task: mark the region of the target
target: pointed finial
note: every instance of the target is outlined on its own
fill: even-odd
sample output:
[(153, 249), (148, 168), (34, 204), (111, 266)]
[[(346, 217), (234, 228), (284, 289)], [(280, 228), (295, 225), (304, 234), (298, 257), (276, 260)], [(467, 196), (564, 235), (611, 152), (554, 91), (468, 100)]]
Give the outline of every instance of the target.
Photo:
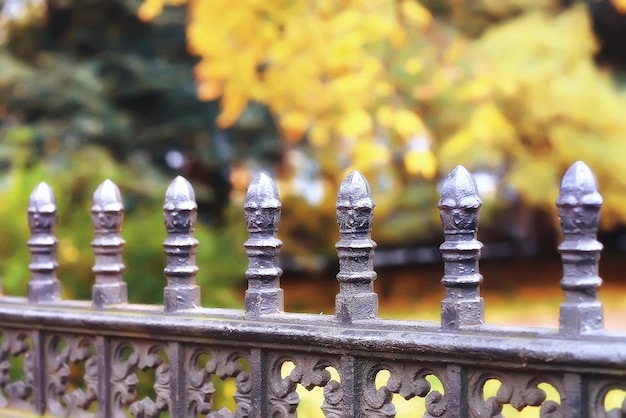
[(372, 194), (370, 186), (365, 177), (358, 170), (352, 170), (344, 179), (340, 185), (336, 204), (336, 208), (354, 208), (373, 209), (375, 204), (372, 198)]
[(56, 258), (57, 239), (54, 234), (56, 228), (57, 218), (56, 200), (53, 191), (45, 182), (41, 182), (32, 192), (29, 199), (28, 218), (31, 236), (27, 243), (31, 254), (31, 262), (29, 266), (31, 277), (28, 286), (28, 300), (36, 303), (60, 299), (60, 285), (56, 275), (58, 264)]
[(475, 229), (479, 217), (469, 216), (454, 216), (455, 213), (460, 214), (459, 210), (464, 210), (467, 214), (477, 212), (483, 202), (478, 195), (477, 188), (474, 178), (463, 166), (459, 165), (449, 173), (442, 186), (441, 191), (441, 198), (438, 204), (441, 214), (444, 231), (457, 231), (461, 232), (467, 230), (471, 231)]
[(590, 168), (583, 161), (577, 161), (569, 167), (562, 179), (560, 190), (560, 195), (556, 204), (581, 204), (593, 206), (602, 206), (603, 200), (597, 189), (596, 179)]
[(247, 190), (244, 206), (245, 209), (268, 208), (281, 208), (281, 203), (279, 200), (278, 190), (275, 183), (270, 176), (263, 172), (261, 172), (255, 175)]
[(195, 199), (195, 194), (192, 186), (183, 176), (177, 176), (170, 184), (166, 192), (164, 206), (164, 221), (167, 232), (167, 237), (163, 243), (168, 262), (164, 270), (167, 280), (167, 285), (164, 290), (164, 308), (166, 312), (171, 312), (193, 308), (200, 306), (200, 288), (196, 283), (198, 268), (195, 263), (195, 255), (197, 250), (198, 240), (194, 238), (194, 233), (197, 216), (197, 205)]
[(261, 315), (282, 312), (284, 308), (284, 300), (283, 291), (280, 287), (280, 279), (283, 270), (278, 266), (278, 257), (283, 242), (277, 238), (277, 233), (282, 207), (275, 182), (265, 173), (260, 172), (254, 177), (248, 188), (244, 208), (249, 240), (244, 244), (249, 262), (246, 277), (248, 281), (248, 288), (246, 292), (246, 318), (257, 318)]
[(440, 247), (444, 264), (444, 275), (442, 282), (447, 293), (442, 303), (441, 321), (444, 328), (458, 328), (465, 325), (476, 325), (484, 322), (484, 313), (483, 300), (480, 296), (479, 288), (482, 278), (478, 271), (478, 262), (483, 244), (476, 240), (477, 225), (479, 217), (479, 210), (482, 202), (478, 195), (475, 181), (469, 172), (463, 167), (459, 165), (448, 175), (441, 188), (441, 198), (438, 205), (445, 237), (445, 241)]
[(92, 290), (92, 299), (94, 307), (102, 308), (108, 305), (127, 302), (127, 286), (123, 281), (122, 274), (125, 269), (122, 259), (122, 253), (125, 243), (120, 234), (122, 228), (124, 213), (124, 208), (119, 188), (110, 180), (108, 179), (101, 183), (94, 193), (91, 214), (95, 237), (91, 244), (95, 255), (95, 264), (92, 270), (95, 274), (95, 283)]
[(363, 175), (357, 171), (352, 171), (343, 181), (339, 188), (336, 205), (336, 211), (340, 232), (340, 239), (336, 245), (340, 268), (337, 278), (340, 285), (340, 290), (336, 297), (335, 316), (337, 322), (347, 325), (355, 320), (375, 318), (378, 314), (378, 296), (373, 290), (373, 282), (377, 276), (373, 268), (374, 251), (376, 244), (371, 238), (371, 231), (373, 222), (375, 205), (369, 184)]
[(559, 246), (562, 259), (564, 274), (560, 284), (565, 294), (565, 299), (560, 308), (560, 329), (562, 333), (574, 335), (601, 330), (603, 326), (603, 308), (598, 298), (598, 291), (602, 281), (598, 274), (598, 263), (603, 246), (596, 239), (599, 222), (600, 211), (603, 200), (597, 189), (595, 177), (589, 167), (579, 160), (569, 168), (563, 177), (559, 196), (556, 202), (564, 240)]
[(195, 199), (195, 194), (192, 186), (183, 176), (177, 176), (170, 184), (167, 189), (165, 196), (165, 203), (163, 209), (168, 211), (181, 210), (197, 210), (197, 205)]
[(30, 196), (28, 211), (30, 213), (37, 213), (41, 214), (46, 213), (53, 213), (57, 211), (55, 195), (48, 184), (44, 182), (40, 182), (33, 191)]
[(118, 188), (111, 180), (108, 179), (101, 183), (94, 193), (93, 200), (92, 212), (119, 212), (124, 210), (120, 192)]

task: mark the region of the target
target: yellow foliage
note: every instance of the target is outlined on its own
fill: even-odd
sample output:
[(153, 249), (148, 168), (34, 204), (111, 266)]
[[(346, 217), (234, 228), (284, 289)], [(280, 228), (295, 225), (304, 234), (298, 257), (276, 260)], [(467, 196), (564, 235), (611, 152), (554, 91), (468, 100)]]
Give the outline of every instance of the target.
[[(397, 75), (389, 64), (389, 50), (410, 48), (409, 39), (419, 35), (432, 21), (431, 13), (415, 0), (392, 2), (385, 0), (367, 0), (275, 1), (241, 0), (235, 8), (230, 0), (187, 0), (189, 21), (187, 31), (189, 50), (201, 58), (194, 71), (198, 86), (199, 97), (204, 100), (221, 99), (221, 112), (217, 120), (219, 126), (225, 128), (234, 124), (250, 101), (262, 103), (276, 116), (283, 135), (290, 141), (298, 141), (307, 134), (313, 146), (325, 147), (338, 138), (369, 141), (377, 128), (384, 127), (390, 130), (384, 135), (396, 135), (405, 140), (423, 130), (423, 123), (413, 109), (413, 104), (402, 99), (397, 92)], [(154, 18), (169, 0), (145, 0), (139, 12), (143, 19)], [(404, 69), (408, 75), (418, 75), (424, 67), (424, 58), (415, 52), (404, 59)], [(361, 164), (365, 161), (375, 161), (360, 152), (351, 156)], [(371, 151), (374, 146), (370, 143), (364, 148)], [(388, 103), (393, 100), (393, 109)]]
[(353, 147), (352, 156), (353, 165), (346, 171), (350, 171), (353, 169), (364, 171), (370, 169), (368, 168), (385, 166), (390, 162), (391, 154), (386, 144), (380, 143), (370, 140), (361, 140)]
[(470, 120), (470, 128), (477, 141), (485, 145), (494, 145), (497, 141), (510, 139), (514, 135), (515, 131), (514, 127), (509, 123), (501, 112), (493, 102), (487, 102), (475, 109)]
[(164, 0), (144, 0), (138, 11), (139, 18), (145, 21), (152, 20), (162, 12), (164, 5)]
[(618, 12), (623, 14), (626, 13), (626, 0), (612, 0), (613, 5)]
[(346, 137), (355, 136), (359, 137), (371, 133), (372, 125), (371, 115), (362, 109), (356, 109), (343, 117), (338, 126), (338, 130), (341, 135)]
[(417, 57), (413, 57), (404, 62), (404, 70), (405, 70), (407, 74), (414, 75), (418, 74), (421, 70), (422, 70), (423, 66), (422, 60)]
[(384, 127), (391, 127), (393, 123), (393, 119), (394, 115), (392, 107), (386, 104), (379, 106), (376, 112), (376, 118), (379, 124), (380, 124)]
[(407, 171), (408, 172), (413, 175), (419, 175), (429, 180), (435, 178), (437, 171), (437, 163), (436, 158), (432, 151), (428, 150), (408, 150), (404, 156), (404, 165)]
[(402, 138), (407, 139), (421, 133), (424, 128), (423, 122), (421, 120), (415, 113), (405, 109), (399, 109), (394, 112), (392, 121), (393, 127)]
[[(436, 21), (418, 0), (286, 0), (264, 1), (188, 0), (188, 49), (200, 59), (194, 71), (201, 99), (222, 101), (218, 124), (222, 127), (232, 126), (250, 101), (261, 103), (275, 115), (285, 140), (296, 142), (306, 137), (324, 173), (342, 173), (349, 168), (361, 169), (383, 178), (383, 171), (396, 182), (380, 181), (381, 187), (397, 187), (406, 173), (431, 179), (462, 162), (470, 169), (492, 170), (530, 202), (545, 203), (555, 190), (536, 188), (536, 183), (558, 183), (558, 176), (574, 159), (584, 159), (602, 175), (617, 184), (616, 170), (606, 168), (623, 154), (626, 96), (617, 92), (610, 76), (596, 68), (593, 57), (597, 47), (585, 5), (562, 7), (551, 0), (483, 0), (475, 2), (477, 9), (463, 7), (463, 1), (448, 2), (454, 10), (447, 16), (439, 9)], [(143, 19), (153, 18), (170, 0), (145, 0), (139, 12)], [(424, 134), (426, 120), (432, 143), (424, 148), (407, 146), (411, 139)], [(391, 154), (408, 149), (402, 157), (405, 173), (392, 164)], [(626, 12), (626, 0), (612, 0), (617, 9)], [(475, 19), (462, 29), (459, 20), (471, 18)], [(496, 18), (486, 22), (481, 12)], [(615, 190), (606, 192), (609, 197), (620, 195)], [(617, 196), (606, 200), (618, 203)]]
[(410, 24), (419, 28), (426, 26), (431, 23), (432, 19), (430, 12), (417, 2), (413, 0), (402, 0), (400, 3), (400, 8), (403, 15)]
[(295, 142), (300, 140), (308, 127), (309, 123), (309, 119), (307, 115), (301, 112), (295, 111), (291, 111), (282, 116), (279, 121), (280, 125), (287, 140), (291, 142)]

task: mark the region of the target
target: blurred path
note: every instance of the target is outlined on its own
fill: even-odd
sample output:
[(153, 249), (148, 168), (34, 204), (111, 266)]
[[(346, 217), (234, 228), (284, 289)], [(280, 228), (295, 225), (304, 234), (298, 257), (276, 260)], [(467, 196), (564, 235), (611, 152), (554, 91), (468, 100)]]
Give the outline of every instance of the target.
[[(559, 283), (562, 274), (560, 260), (556, 258), (536, 259), (490, 260), (481, 262), (480, 270), (484, 277), (481, 293), (485, 301), (486, 322), (490, 324), (501, 324), (558, 327), (559, 305), (563, 299)], [(400, 319), (439, 320), (439, 304), (443, 296), (443, 289), (440, 284), (443, 268), (439, 263), (390, 269), (379, 269), (375, 286), (380, 300), (380, 316)], [(334, 310), (334, 299), (339, 287), (332, 272), (324, 276), (296, 276), (286, 274), (282, 281), (282, 286), (285, 290), (286, 309), (290, 311), (332, 314)], [(600, 290), (600, 296), (605, 308), (605, 329), (626, 331), (626, 255), (604, 255), (600, 263), (600, 275), (605, 280)]]

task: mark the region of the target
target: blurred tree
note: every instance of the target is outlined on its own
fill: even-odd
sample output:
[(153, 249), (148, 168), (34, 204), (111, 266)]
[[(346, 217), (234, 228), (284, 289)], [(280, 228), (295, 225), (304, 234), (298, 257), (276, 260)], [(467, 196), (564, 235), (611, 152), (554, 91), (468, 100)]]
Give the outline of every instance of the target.
[[(320, 267), (320, 259), (309, 255), (331, 252), (337, 235), (334, 219), (334, 194), (343, 176), (356, 167), (369, 177), (378, 205), (374, 236), (384, 246), (438, 236), (437, 183), (458, 162), (475, 171), (489, 213), (508, 207), (519, 211), (518, 222), (499, 224), (486, 215), (483, 227), (522, 239), (535, 228), (529, 207), (551, 211), (561, 173), (574, 159), (585, 159), (598, 175), (606, 201), (604, 220), (606, 228), (624, 221), (622, 190), (621, 137), (626, 131), (618, 112), (626, 99), (610, 73), (593, 62), (597, 49), (588, 12), (581, 3), (563, 0), (452, 0), (342, 1), (240, 2), (236, 8), (226, 1), (106, 0), (11, 0), (30, 5), (28, 18), (5, 18), (0, 25), (4, 34), (0, 46), (0, 100), (3, 135), (27, 136), (34, 151), (33, 161), (72, 151), (79, 156), (86, 145), (107, 148), (116, 163), (153, 167), (180, 172), (193, 179), (205, 221), (230, 222), (225, 202), (240, 204), (251, 172), (262, 167), (275, 169), (284, 203), (282, 231), (286, 252), (301, 258), (303, 266)], [(138, 170), (125, 186), (140, 196), (146, 171)]]
[[(285, 250), (306, 255), (313, 249), (331, 251), (333, 195), (342, 177), (351, 169), (361, 169), (369, 178), (378, 204), (375, 238), (384, 244), (406, 242), (438, 234), (437, 183), (455, 164), (463, 164), (477, 173), (487, 212), (503, 208), (538, 208), (552, 213), (561, 174), (574, 160), (583, 159), (596, 171), (606, 201), (603, 219), (606, 228), (626, 221), (626, 204), (623, 191), (626, 166), (620, 160), (625, 148), (626, 120), (619, 114), (626, 104), (626, 95), (612, 77), (595, 63), (596, 43), (587, 9), (582, 2), (559, 0), (505, 0), (289, 1), (242, 1), (235, 7), (228, 1), (178, 0), (170, 3), (187, 4), (189, 15), (187, 37), (190, 51), (201, 59), (194, 69), (200, 99), (221, 101), (217, 125), (225, 128), (236, 122), (251, 102), (265, 104), (277, 121), (286, 152), (280, 182), (286, 211), (281, 228), (286, 236)], [(505, 225), (505, 234), (522, 238), (533, 233), (533, 218), (522, 214), (518, 223)], [(147, 21), (160, 14), (167, 0), (145, 0), (138, 14)]]
[(165, 237), (161, 209), (165, 188), (175, 173), (181, 173), (194, 182), (203, 222), (213, 225), (213, 230), (200, 225), (196, 232), (202, 243), (199, 248), (200, 283), (211, 284), (212, 291), (204, 293), (205, 301), (215, 305), (233, 305), (233, 282), (241, 281), (246, 264), (241, 244), (245, 237), (241, 208), (234, 214), (228, 205), (230, 189), (229, 166), (240, 150), (232, 144), (229, 133), (215, 128), (216, 103), (199, 103), (190, 71), (196, 61), (185, 52), (184, 10), (172, 8), (157, 21), (147, 25), (136, 17), (138, 2), (105, 0), (67, 1), (6, 0), (0, 3), (0, 166), (3, 178), (0, 193), (5, 204), (0, 207), (4, 284), (7, 293), (25, 293), (28, 274), (25, 242), (27, 238), (26, 209), (30, 192), (39, 181), (45, 180), (56, 190), (60, 213), (59, 252), (64, 288), (68, 296), (89, 297), (92, 277), (89, 273), (93, 258), (84, 252), (93, 236), (89, 215), (92, 192), (108, 176), (119, 185), (125, 200), (127, 219), (123, 233), (127, 243), (125, 256), (131, 301), (157, 301), (162, 298), (164, 257), (161, 243)]

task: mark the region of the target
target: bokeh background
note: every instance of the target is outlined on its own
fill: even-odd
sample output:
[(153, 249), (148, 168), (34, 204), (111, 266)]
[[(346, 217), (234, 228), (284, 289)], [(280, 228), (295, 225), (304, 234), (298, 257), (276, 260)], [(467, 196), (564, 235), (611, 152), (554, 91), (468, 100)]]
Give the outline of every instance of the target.
[(377, 205), (373, 238), (378, 242), (377, 285), (384, 314), (436, 319), (442, 271), (437, 247), (443, 241), (437, 207), (439, 183), (459, 163), (474, 173), (483, 202), (479, 237), (485, 244), (483, 269), (489, 321), (557, 322), (561, 274), (556, 247), (560, 239), (554, 203), (562, 174), (575, 160), (583, 159), (595, 172), (604, 201), (600, 236), (606, 247), (602, 268), (610, 291), (604, 293), (613, 313), (622, 309), (620, 261), (626, 248), (626, 0), (262, 0), (188, 0), (0, 0), (0, 265), (5, 294), (25, 295), (28, 276), (26, 209), (30, 192), (43, 179), (56, 191), (59, 213), (59, 273), (65, 298), (90, 299), (93, 234), (89, 214), (93, 190), (108, 177), (122, 190), (126, 212), (123, 235), (127, 242), (124, 254), (130, 301), (161, 303), (164, 277), (162, 202), (167, 184), (179, 173), (192, 181), (199, 205), (199, 277), (205, 306), (242, 306), (247, 261), (242, 245), (246, 238), (242, 207), (246, 187), (256, 171), (265, 170), (276, 179), (284, 206), (280, 230), (288, 305), (291, 310), (332, 313), (337, 266), (334, 245), (338, 238), (334, 209), (337, 187), (349, 170), (358, 169), (369, 179)]

